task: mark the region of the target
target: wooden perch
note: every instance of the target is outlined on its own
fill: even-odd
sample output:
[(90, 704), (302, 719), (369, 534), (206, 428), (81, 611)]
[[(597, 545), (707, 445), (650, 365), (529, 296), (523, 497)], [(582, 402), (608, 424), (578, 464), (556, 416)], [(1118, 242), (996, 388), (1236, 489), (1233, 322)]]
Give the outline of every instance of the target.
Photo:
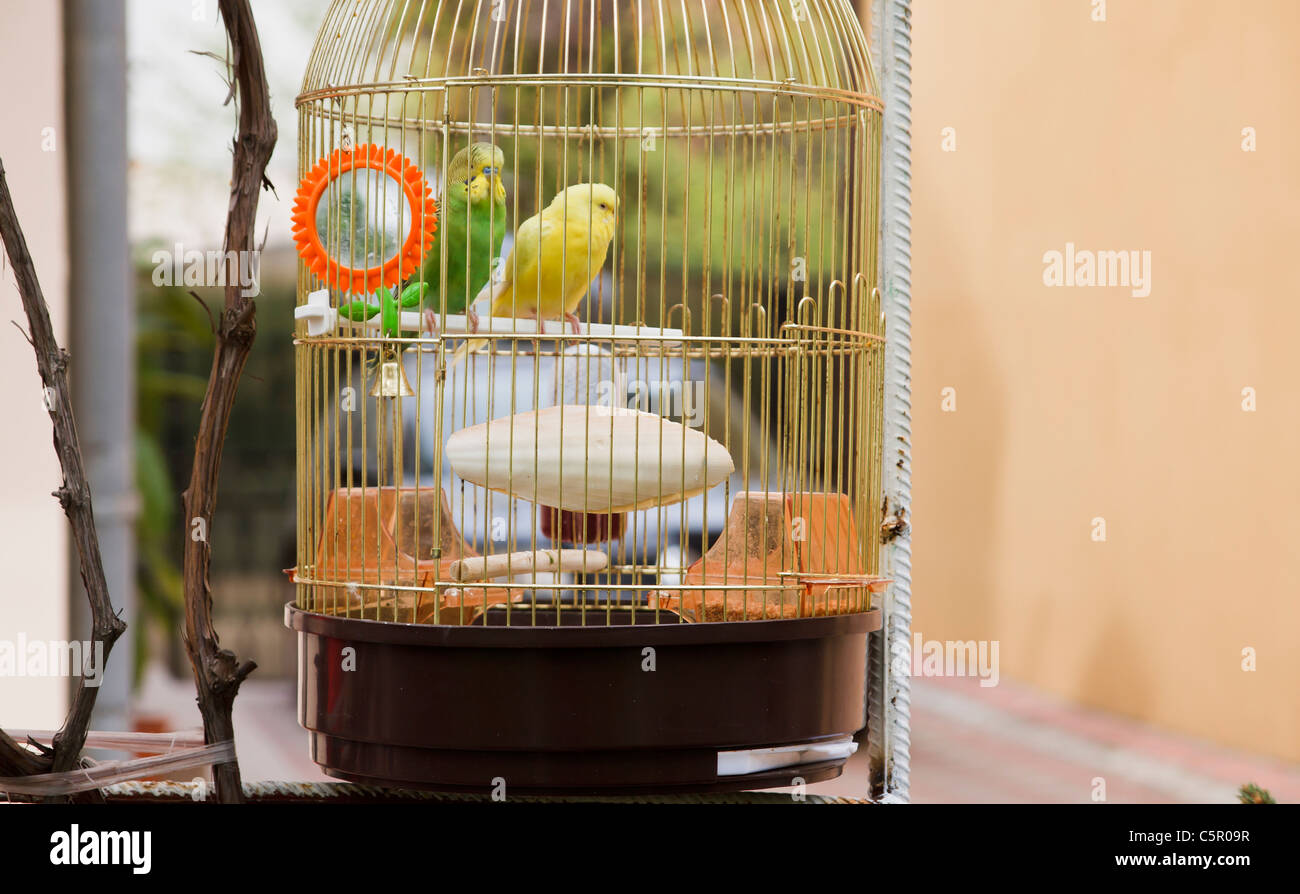
[[(91, 500), (76, 429), (67, 374), (69, 355), (58, 345), (35, 269), (13, 206), (3, 166), (0, 161), (0, 233), (16, 277), (29, 328), (28, 339), (34, 350), (53, 427), (53, 438), (63, 476), (62, 486), (55, 492), (71, 525), (79, 557), (80, 574), (92, 610), (93, 642), (102, 643), (104, 661), (126, 627), (113, 608), (102, 565)], [(36, 756), (0, 731), (0, 774), (11, 775), (68, 771), (78, 764), (98, 692), (82, 675), (68, 715), (53, 741), (52, 753)]]
[[(224, 249), (228, 254), (254, 251), (257, 206), (262, 188), (269, 185), (264, 172), (277, 140), (260, 43), (249, 0), (220, 0), (219, 8), (232, 51), (238, 109), (238, 131), (234, 142), (231, 196), (226, 225)], [(237, 277), (228, 277), (223, 310), (218, 324), (212, 365), (195, 442), (192, 475), (183, 496), (184, 516), (190, 526), (200, 519), (199, 530), (210, 533), (216, 502), (223, 446), (240, 378), (255, 336), (255, 303), (243, 295)], [(256, 666), (253, 661), (240, 662), (231, 651), (221, 648), (213, 623), (209, 574), (211, 547), (206, 536), (185, 539), (184, 566), (185, 614), (185, 642), (195, 676), (199, 707), (203, 719), (205, 740), (210, 744), (233, 740), (233, 702), (240, 685)], [(243, 802), (242, 785), (237, 760), (214, 765), (215, 794), (220, 803)]]
[(477, 581), (495, 579), (509, 576), (539, 573), (598, 573), (608, 568), (609, 560), (605, 553), (592, 550), (568, 549), (553, 549), (506, 553), (483, 557), (470, 557), (451, 563), (448, 576), (457, 581)]

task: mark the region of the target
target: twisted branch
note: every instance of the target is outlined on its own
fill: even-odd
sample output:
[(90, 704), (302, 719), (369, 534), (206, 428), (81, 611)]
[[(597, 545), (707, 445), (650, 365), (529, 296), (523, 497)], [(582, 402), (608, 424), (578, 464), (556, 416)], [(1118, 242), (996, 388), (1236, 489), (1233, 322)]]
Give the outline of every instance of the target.
[[(220, 0), (219, 8), (231, 47), (238, 107), (238, 130), (234, 143), (232, 185), (225, 235), (226, 253), (253, 251), (256, 215), (261, 188), (270, 185), (264, 173), (277, 139), (259, 39), (249, 0)], [(226, 280), (224, 306), (218, 321), (213, 360), (195, 442), (193, 469), (183, 499), (185, 518), (209, 531), (215, 508), (224, 442), (241, 375), (256, 333), (254, 301), (243, 295), (239, 277), (230, 274)], [(212, 603), (209, 576), (211, 548), (206, 536), (186, 538), (184, 557), (185, 642), (194, 673), (206, 743), (233, 741), (233, 702), (240, 685), (257, 665), (251, 661), (240, 662), (230, 650), (221, 648), (212, 620)], [(217, 800), (226, 804), (244, 801), (238, 763), (234, 760), (213, 766)]]
[[(57, 342), (43, 294), (12, 200), (3, 165), (0, 161), (0, 235), (13, 268), (30, 331), (25, 335), (34, 350), (53, 429), (53, 438), (63, 477), (62, 486), (54, 492), (69, 520), (78, 552), (80, 574), (92, 610), (92, 641), (102, 644), (104, 660), (127, 627), (113, 608), (104, 573), (95, 525), (90, 488), (86, 478), (73, 412), (67, 373), (69, 355)], [(49, 753), (34, 754), (0, 731), (0, 770), (6, 776), (71, 770), (79, 761), (98, 692), (82, 675), (70, 709)]]

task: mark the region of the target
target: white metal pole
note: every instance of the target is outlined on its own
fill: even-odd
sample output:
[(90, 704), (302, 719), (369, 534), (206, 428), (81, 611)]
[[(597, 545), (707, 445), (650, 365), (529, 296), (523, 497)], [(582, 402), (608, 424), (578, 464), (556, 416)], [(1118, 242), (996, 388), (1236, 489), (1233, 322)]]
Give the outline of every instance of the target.
[(883, 555), (883, 574), (895, 581), (885, 595), (883, 630), (874, 642), (869, 677), (869, 698), (879, 747), (876, 798), (883, 801), (910, 801), (910, 684), (911, 570), (910, 525), (911, 492), (910, 195), (910, 133), (911, 127), (910, 0), (872, 0), (873, 49), (885, 107), (882, 150), (881, 293), (887, 328), (884, 423), (884, 487), (888, 536)]
[[(130, 626), (117, 642), (99, 691), (92, 723), (96, 730), (128, 729), (136, 618), (134, 525), (137, 512), (135, 484), (135, 315), (127, 237), (126, 8), (123, 0), (64, 0), (65, 146), (69, 208), (71, 375), (74, 407), (88, 480), (94, 494), (95, 520), (108, 590)], [(88, 638), (92, 623), (74, 549), (69, 558), (72, 570), (70, 589), (71, 639)]]

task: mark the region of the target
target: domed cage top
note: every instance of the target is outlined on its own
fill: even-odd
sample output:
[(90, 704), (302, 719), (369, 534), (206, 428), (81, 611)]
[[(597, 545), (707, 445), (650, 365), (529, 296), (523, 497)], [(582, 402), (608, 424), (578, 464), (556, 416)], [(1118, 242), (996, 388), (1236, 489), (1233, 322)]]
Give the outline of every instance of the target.
[(595, 0), (335, 0), (325, 17), (298, 99), (301, 186), (293, 218), (301, 256), (296, 333), (298, 464), (297, 608), (315, 613), (414, 624), (551, 627), (793, 619), (866, 612), (879, 591), (884, 323), (876, 290), (881, 107), (863, 34), (845, 0)]

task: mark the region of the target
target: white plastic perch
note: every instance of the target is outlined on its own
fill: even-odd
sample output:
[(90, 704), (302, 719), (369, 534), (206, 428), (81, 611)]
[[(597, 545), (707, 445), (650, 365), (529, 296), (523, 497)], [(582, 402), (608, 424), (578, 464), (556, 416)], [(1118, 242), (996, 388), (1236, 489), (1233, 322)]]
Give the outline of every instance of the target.
[(481, 557), (474, 557), (458, 560), (450, 564), (448, 571), (451, 578), (458, 581), (475, 581), (493, 579), (507, 576), (547, 572), (574, 572), (597, 573), (608, 567), (608, 556), (600, 551), (576, 549), (549, 549), (547, 550), (525, 551)]
[[(670, 345), (678, 345), (683, 336), (682, 330), (656, 327), (579, 322), (577, 334), (568, 322), (507, 317), (480, 317), (477, 333), (471, 329), (467, 316), (449, 314), (444, 319), (439, 316), (439, 327), (444, 336), (462, 336), (477, 334), (486, 336), (529, 335), (564, 336), (575, 335), (582, 337), (621, 339), (646, 339)], [(308, 337), (318, 337), (332, 334), (339, 325), (338, 310), (331, 306), (329, 290), (319, 290), (308, 294), (306, 303), (295, 308), (295, 319), (306, 320)], [(401, 311), (400, 326), (403, 331), (422, 332), (425, 327), (424, 315), (418, 311)], [(382, 326), (379, 314), (362, 323), (368, 328), (378, 330)]]

